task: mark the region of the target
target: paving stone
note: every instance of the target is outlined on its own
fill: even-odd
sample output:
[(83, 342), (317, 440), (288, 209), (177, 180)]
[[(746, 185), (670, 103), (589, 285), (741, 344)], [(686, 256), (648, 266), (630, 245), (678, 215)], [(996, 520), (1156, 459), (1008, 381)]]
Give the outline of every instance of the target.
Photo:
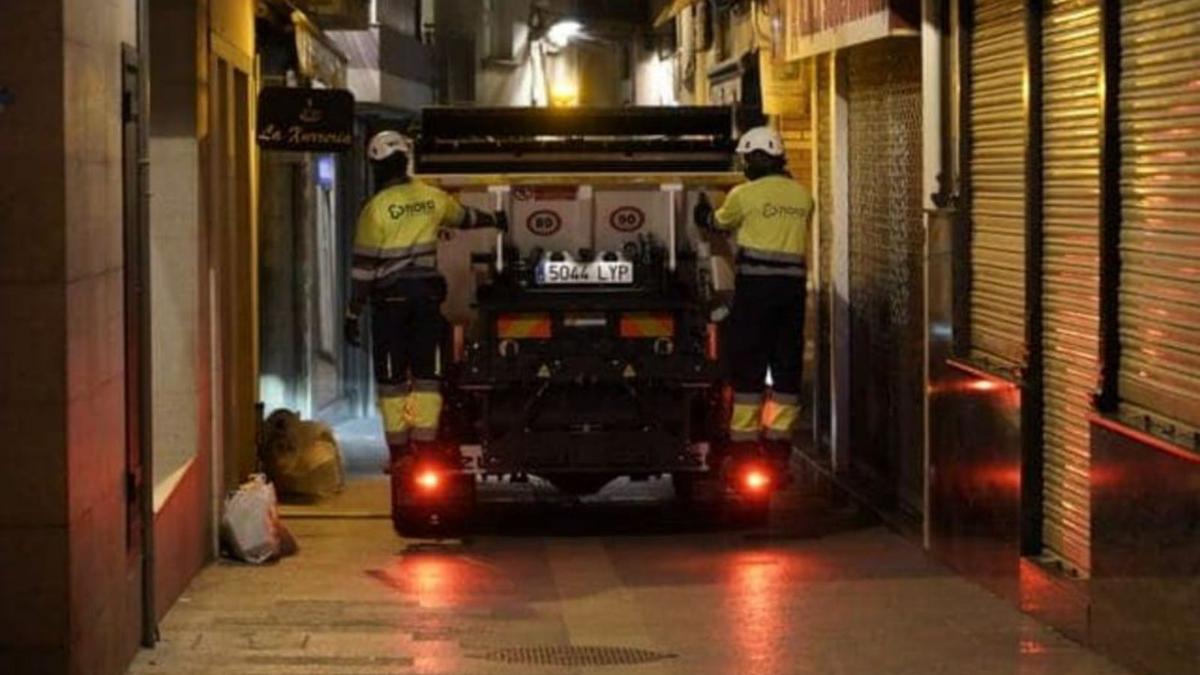
[[(761, 535), (692, 524), (664, 504), (621, 503), (619, 488), (599, 501), (569, 509), (515, 501), (473, 537), (444, 547), (398, 539), (387, 521), (373, 518), (292, 517), (287, 523), (301, 544), (300, 554), (267, 567), (215, 564), (204, 570), (163, 621), (160, 647), (139, 653), (130, 673), (231, 673), (259, 675), (418, 673), (575, 675), (597, 673), (682, 674), (728, 673), (901, 674), (1115, 675), (1123, 671), (932, 561), (908, 541), (884, 529), (830, 509), (818, 500), (792, 499)], [(540, 518), (551, 518), (553, 533), (537, 531)], [(798, 530), (819, 536), (790, 536)], [(624, 664), (602, 665), (609, 657)]]

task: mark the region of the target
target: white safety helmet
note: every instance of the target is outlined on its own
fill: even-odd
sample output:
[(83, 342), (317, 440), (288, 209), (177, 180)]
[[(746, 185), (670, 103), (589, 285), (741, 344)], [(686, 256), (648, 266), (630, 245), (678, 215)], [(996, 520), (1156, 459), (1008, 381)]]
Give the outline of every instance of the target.
[(369, 141), (367, 151), (368, 157), (373, 161), (381, 161), (399, 152), (409, 153), (411, 145), (410, 141), (403, 135), (393, 130), (385, 130), (374, 135)]
[(755, 151), (761, 151), (773, 157), (781, 157), (785, 154), (782, 138), (773, 128), (766, 126), (760, 126), (751, 129), (744, 133), (739, 140), (736, 151), (740, 155), (746, 155)]

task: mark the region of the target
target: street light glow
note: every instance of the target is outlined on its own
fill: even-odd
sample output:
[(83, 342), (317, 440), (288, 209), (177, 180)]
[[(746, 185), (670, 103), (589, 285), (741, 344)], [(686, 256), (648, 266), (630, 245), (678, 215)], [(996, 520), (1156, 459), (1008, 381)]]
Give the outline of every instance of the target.
[(550, 43), (559, 48), (565, 47), (570, 41), (574, 37), (578, 36), (582, 30), (582, 24), (577, 21), (568, 19), (559, 21), (552, 25), (546, 33), (546, 38)]

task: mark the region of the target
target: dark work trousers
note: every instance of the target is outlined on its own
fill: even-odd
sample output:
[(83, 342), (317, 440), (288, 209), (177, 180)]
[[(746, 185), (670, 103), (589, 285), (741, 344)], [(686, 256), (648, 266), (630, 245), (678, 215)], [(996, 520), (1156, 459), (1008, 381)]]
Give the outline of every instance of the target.
[(412, 279), (402, 279), (385, 289), (372, 291), (372, 334), (375, 378), (380, 387), (405, 385), (410, 378), (414, 381), (432, 381), (437, 379), (437, 348), (442, 343), (446, 323), (439, 308), (446, 295), (446, 281), (438, 276)]
[(735, 392), (744, 394), (763, 393), (768, 367), (771, 373), (774, 393), (796, 396), (800, 393), (803, 367), (806, 289), (804, 277), (740, 275), (736, 279), (733, 306), (729, 320), (726, 366)]

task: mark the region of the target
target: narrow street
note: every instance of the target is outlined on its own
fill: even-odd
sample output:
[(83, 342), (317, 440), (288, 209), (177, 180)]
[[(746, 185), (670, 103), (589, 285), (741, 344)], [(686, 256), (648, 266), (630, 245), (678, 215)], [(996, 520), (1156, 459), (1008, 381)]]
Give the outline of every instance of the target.
[(488, 486), (486, 515), (471, 538), (461, 542), (430, 543), (398, 539), (386, 517), (386, 481), (358, 479), (347, 494), (320, 508), (293, 509), (286, 523), (299, 542), (300, 553), (271, 566), (254, 567), (222, 562), (205, 568), (166, 617), (159, 646), (136, 657), (131, 673), (592, 673), (847, 673), (1103, 674), (1125, 672), (927, 558), (917, 547), (855, 510), (797, 489), (780, 496), (769, 527), (762, 530), (702, 529), (671, 503), (667, 483), (623, 484), (606, 490), (596, 501), (573, 506), (543, 502), (531, 486)]
[(1200, 675), (1200, 0), (0, 0), (0, 595), (0, 675), (294, 675), (643, 673), (693, 675)]

